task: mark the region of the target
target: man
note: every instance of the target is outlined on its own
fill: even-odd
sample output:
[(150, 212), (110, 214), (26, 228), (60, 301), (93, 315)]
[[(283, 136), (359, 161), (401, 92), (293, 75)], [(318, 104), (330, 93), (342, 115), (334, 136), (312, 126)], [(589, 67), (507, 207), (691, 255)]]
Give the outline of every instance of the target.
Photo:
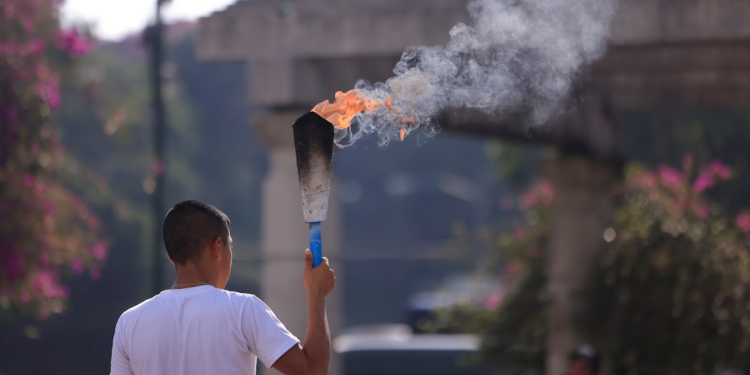
[(325, 297), (335, 288), (335, 277), (326, 258), (318, 267), (312, 268), (313, 257), (309, 249), (305, 251), (304, 284), (307, 294), (308, 325), (303, 346), (284, 326), (264, 303), (254, 295), (232, 292), (224, 290), (230, 274), (232, 257), (232, 239), (227, 216), (214, 207), (202, 202), (192, 200), (179, 203), (169, 210), (163, 224), (164, 243), (170, 260), (176, 267), (177, 275), (173, 286), (123, 313), (116, 325), (112, 351), (111, 375), (194, 374), (255, 374), (257, 359), (287, 375), (327, 375), (330, 362), (331, 346), (325, 308)]
[(598, 355), (591, 346), (583, 345), (571, 354), (569, 358), (569, 362), (568, 375), (595, 375), (598, 373), (600, 365), (600, 359)]

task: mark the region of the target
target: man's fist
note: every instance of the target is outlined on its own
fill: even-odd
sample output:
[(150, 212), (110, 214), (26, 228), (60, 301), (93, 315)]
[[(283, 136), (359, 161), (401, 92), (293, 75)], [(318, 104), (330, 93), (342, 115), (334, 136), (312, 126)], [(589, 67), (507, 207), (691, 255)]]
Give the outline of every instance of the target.
[(313, 255), (310, 249), (306, 249), (304, 254), (305, 258), (305, 265), (303, 277), (304, 285), (308, 295), (308, 298), (325, 298), (335, 287), (336, 278), (334, 272), (330, 267), (328, 259), (324, 256), (321, 262), (318, 266), (313, 268)]

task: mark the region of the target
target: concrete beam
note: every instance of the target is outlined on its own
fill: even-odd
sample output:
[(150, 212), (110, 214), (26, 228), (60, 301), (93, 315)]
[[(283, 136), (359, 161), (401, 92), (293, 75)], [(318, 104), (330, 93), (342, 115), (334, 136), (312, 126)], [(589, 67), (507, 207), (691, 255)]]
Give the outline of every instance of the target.
[(745, 18), (750, 12), (750, 2), (743, 0), (622, 0), (616, 17), (612, 25), (613, 43), (617, 45), (634, 45), (722, 40), (750, 40), (750, 25)]
[[(448, 32), (456, 23), (469, 21), (465, 0), (403, 1), (386, 0), (372, 1), (359, 0), (354, 2), (297, 0), (284, 2), (267, 1), (240, 1), (229, 8), (201, 20), (198, 29), (198, 55), (203, 61), (216, 62), (395, 55), (399, 56), (407, 46), (444, 44), (448, 39)], [(750, 14), (750, 3), (746, 0), (623, 0), (612, 27), (613, 33), (612, 42), (616, 45), (640, 45), (717, 40), (750, 40), (750, 23), (746, 22), (745, 15)]]
[(318, 60), (320, 59), (264, 61), (254, 61), (248, 64), (248, 99), (254, 105), (259, 105), (271, 107), (278, 106), (296, 106), (306, 108), (327, 99), (332, 100), (336, 91), (346, 91), (352, 89), (357, 80), (364, 79), (371, 82), (384, 81), (393, 75), (393, 68), (398, 60), (398, 56), (360, 58), (355, 57)]
[(614, 46), (605, 57), (593, 66), (588, 83), (590, 87), (607, 95), (618, 110), (645, 110), (657, 108), (667, 109), (710, 108), (740, 109), (750, 107), (750, 39), (743, 41), (724, 41), (683, 43), (640, 46)]
[(284, 2), (274, 1), (240, 1), (226, 10), (201, 19), (198, 26), (198, 55), (201, 60), (209, 62), (227, 62), (308, 58), (350, 57), (363, 56), (394, 55), (400, 56), (405, 48), (412, 45), (425, 45), (443, 44), (448, 41), (448, 33), (454, 25), (468, 19), (464, 0), (452, 1), (416, 1), (404, 2), (390, 1), (345, 3), (297, 0)]
[(251, 32), (249, 24), (259, 20), (258, 12), (244, 12), (238, 11), (245, 5), (246, 1), (241, 1), (223, 10), (200, 19), (197, 29), (195, 46), (198, 59), (205, 62), (243, 62), (247, 54), (247, 50), (242, 41), (245, 35)]

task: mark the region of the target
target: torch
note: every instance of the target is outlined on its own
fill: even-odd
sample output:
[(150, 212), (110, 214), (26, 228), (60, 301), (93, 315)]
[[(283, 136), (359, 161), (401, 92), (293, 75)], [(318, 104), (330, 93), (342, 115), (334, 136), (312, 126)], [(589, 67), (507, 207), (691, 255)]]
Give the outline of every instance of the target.
[(334, 127), (340, 130), (349, 128), (354, 117), (361, 113), (370, 114), (382, 107), (400, 116), (403, 124), (399, 137), (402, 141), (406, 132), (406, 125), (415, 123), (411, 117), (405, 117), (393, 107), (390, 96), (381, 101), (370, 98), (354, 89), (346, 93), (340, 92), (335, 93), (335, 102), (331, 103), (327, 100), (318, 104), (308, 113), (299, 118), (293, 125), (293, 130), (297, 165), (301, 194), (304, 221), (310, 225), (310, 248), (314, 257), (314, 266), (319, 265), (322, 257), (321, 222), (326, 219), (330, 190), (330, 183), (332, 171), (332, 154), (334, 138)]
[(293, 125), (294, 141), (299, 182), (300, 186), (304, 221), (309, 224), (310, 232), (310, 248), (314, 256), (313, 267), (318, 266), (322, 261), (321, 222), (326, 219), (329, 199), (332, 170), (332, 156), (334, 136), (334, 129), (333, 125), (315, 112), (309, 112), (298, 119)]

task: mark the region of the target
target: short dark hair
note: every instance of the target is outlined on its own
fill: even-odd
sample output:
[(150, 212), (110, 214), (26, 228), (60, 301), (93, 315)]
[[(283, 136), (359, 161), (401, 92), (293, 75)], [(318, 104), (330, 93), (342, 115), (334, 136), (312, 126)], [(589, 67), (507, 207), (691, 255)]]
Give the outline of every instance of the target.
[(188, 260), (199, 260), (202, 250), (220, 236), (226, 244), (228, 240), (230, 219), (223, 212), (211, 205), (197, 200), (186, 200), (175, 205), (168, 211), (163, 224), (163, 237), (166, 250), (171, 260), (179, 265), (185, 265)]

